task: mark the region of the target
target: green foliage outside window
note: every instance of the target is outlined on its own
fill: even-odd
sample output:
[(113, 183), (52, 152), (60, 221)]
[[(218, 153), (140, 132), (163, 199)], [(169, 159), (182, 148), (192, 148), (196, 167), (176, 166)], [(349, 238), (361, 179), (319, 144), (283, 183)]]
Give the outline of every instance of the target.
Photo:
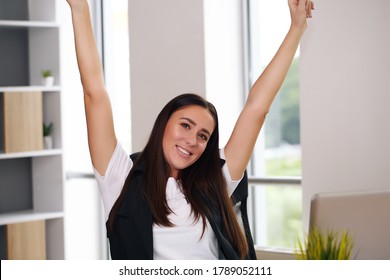
[(277, 147), (284, 143), (294, 145), (300, 144), (300, 132), (299, 99), (299, 62), (298, 58), (294, 58), (282, 87), (274, 102), (268, 115), (265, 128), (266, 134), (266, 147), (269, 148)]

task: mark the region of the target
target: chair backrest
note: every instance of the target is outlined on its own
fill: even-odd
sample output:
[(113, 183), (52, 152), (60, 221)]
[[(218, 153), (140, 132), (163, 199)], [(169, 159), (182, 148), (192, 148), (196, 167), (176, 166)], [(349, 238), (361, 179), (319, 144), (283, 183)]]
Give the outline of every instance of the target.
[(251, 260), (257, 260), (252, 236), (249, 223), (247, 211), (248, 186), (248, 178), (246, 170), (244, 176), (232, 195), (232, 198), (237, 216), (239, 222), (245, 234), (249, 248), (249, 252), (247, 258)]
[(355, 192), (344, 192), (321, 194), (316, 194), (311, 201), (310, 218), (310, 227), (317, 227), (320, 231), (325, 232), (329, 229), (340, 231), (347, 230), (354, 240), (354, 244), (351, 258), (356, 259), (390, 259), (390, 189), (385, 190)]

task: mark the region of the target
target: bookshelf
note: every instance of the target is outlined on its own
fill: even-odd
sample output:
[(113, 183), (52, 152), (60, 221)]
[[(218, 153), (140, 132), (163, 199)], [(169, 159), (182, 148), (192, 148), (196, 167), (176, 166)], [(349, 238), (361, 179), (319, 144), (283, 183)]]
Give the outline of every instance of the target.
[[(64, 220), (63, 197), (64, 181), (62, 139), (61, 109), (60, 40), (60, 25), (56, 19), (58, 0), (0, 0), (0, 138), (0, 259), (8, 259), (10, 247), (7, 232), (7, 226), (12, 225), (23, 224), (28, 225), (32, 222), (39, 222), (43, 227), (45, 246), (45, 259), (64, 259)], [(54, 144), (53, 149), (26, 150), (6, 153), (4, 149), (6, 136), (5, 131), (5, 94), (22, 93), (27, 95), (37, 93), (42, 95), (41, 113), (43, 122), (47, 123), (52, 122), (54, 127), (52, 135)], [(51, 69), (55, 82), (54, 86), (47, 87), (42, 85), (41, 72), (45, 69)], [(25, 230), (29, 226), (16, 227)], [(26, 243), (31, 241), (27, 238)], [(31, 255), (25, 254), (26, 258)]]

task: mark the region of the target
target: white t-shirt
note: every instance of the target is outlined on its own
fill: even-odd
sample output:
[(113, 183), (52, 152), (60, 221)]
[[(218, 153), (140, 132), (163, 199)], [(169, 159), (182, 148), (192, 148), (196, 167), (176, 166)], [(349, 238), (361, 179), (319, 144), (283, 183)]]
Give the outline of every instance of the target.
[[(166, 195), (168, 205), (173, 212), (168, 217), (175, 227), (166, 227), (153, 224), (153, 237), (154, 259), (218, 259), (218, 246), (216, 238), (208, 222), (203, 237), (200, 239), (203, 227), (202, 220), (195, 222), (191, 212), (191, 208), (186, 199), (180, 187), (180, 183), (172, 177), (167, 180)], [(118, 142), (104, 176), (100, 175), (95, 168), (94, 171), (95, 175), (103, 201), (106, 221), (110, 212), (121, 191), (129, 172), (133, 165), (132, 161), (119, 142)], [(223, 175), (227, 183), (229, 197), (233, 192), (241, 180), (232, 180), (226, 164), (222, 166)], [(223, 148), (220, 152), (220, 158), (225, 159)]]

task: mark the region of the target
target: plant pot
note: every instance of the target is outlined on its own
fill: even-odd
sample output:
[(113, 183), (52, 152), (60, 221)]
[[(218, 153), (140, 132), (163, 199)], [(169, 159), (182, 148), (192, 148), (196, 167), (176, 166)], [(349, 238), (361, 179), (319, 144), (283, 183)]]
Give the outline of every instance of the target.
[(44, 139), (44, 149), (52, 149), (53, 147), (53, 141), (52, 136), (44, 136), (43, 141)]
[(42, 80), (42, 84), (45, 86), (49, 87), (54, 85), (54, 77), (52, 76), (48, 76), (50, 77), (44, 77)]

